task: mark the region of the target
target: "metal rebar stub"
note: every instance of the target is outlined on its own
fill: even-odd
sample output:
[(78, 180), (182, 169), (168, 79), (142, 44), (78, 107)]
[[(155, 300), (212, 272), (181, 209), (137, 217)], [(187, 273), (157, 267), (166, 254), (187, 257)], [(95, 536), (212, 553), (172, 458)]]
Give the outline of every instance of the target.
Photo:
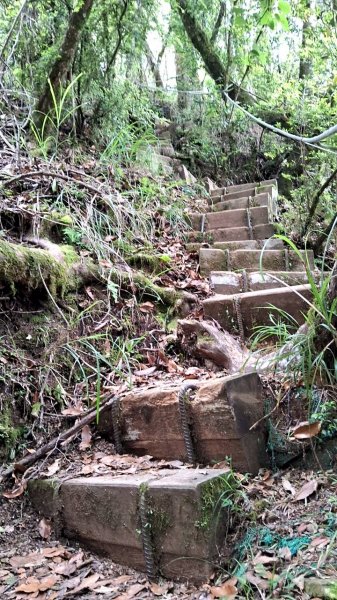
[(247, 272), (244, 268), (241, 273), (241, 277), (242, 283), (243, 292), (247, 292), (249, 291), (249, 287), (248, 280)]
[(206, 215), (204, 212), (201, 216), (200, 226), (200, 230), (202, 234), (204, 234), (206, 221)]
[(236, 313), (238, 328), (241, 341), (244, 342), (245, 340), (244, 330), (242, 313), (241, 308), (241, 298), (238, 296), (233, 296), (233, 300), (234, 306)]
[(150, 516), (148, 508), (147, 497), (147, 488), (144, 484), (139, 487), (139, 512), (141, 527), (141, 533), (144, 557), (147, 576), (149, 580), (154, 580), (156, 577), (156, 570), (154, 558), (154, 552), (152, 540), (152, 536)]
[(120, 397), (116, 396), (113, 403), (111, 408), (112, 422), (112, 426), (114, 438), (114, 443), (117, 454), (122, 454), (123, 450), (121, 438), (120, 423), (120, 403), (119, 398)]
[(289, 251), (286, 247), (284, 250), (285, 264), (285, 270), (288, 271), (290, 270), (289, 255)]
[(186, 406), (186, 396), (190, 391), (198, 389), (198, 385), (194, 383), (190, 382), (185, 382), (181, 388), (178, 395), (178, 403), (183, 435), (185, 445), (188, 459), (189, 463), (194, 464), (196, 460), (194, 447), (191, 433), (191, 429), (187, 413)]
[(249, 234), (249, 239), (252, 240), (254, 239), (254, 234), (252, 224), (251, 214), (250, 203), (250, 197), (248, 200), (248, 206), (246, 210), (247, 219), (247, 223)]

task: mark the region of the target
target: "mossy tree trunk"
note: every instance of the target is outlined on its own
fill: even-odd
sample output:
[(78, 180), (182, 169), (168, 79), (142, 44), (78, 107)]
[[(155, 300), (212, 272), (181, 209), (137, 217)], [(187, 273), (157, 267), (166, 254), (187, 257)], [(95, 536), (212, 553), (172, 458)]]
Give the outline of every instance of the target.
[(64, 297), (66, 293), (79, 289), (89, 283), (95, 282), (99, 285), (106, 285), (108, 280), (114, 282), (121, 288), (130, 290), (134, 293), (175, 309), (183, 316), (195, 307), (196, 299), (192, 294), (172, 288), (167, 288), (156, 285), (150, 277), (141, 272), (134, 273), (112, 269), (105, 273), (88, 257), (84, 262), (72, 246), (60, 246), (49, 242), (48, 249), (34, 248), (0, 240), (0, 297), (4, 292), (16, 295), (18, 288), (28, 294), (37, 290), (56, 299)]

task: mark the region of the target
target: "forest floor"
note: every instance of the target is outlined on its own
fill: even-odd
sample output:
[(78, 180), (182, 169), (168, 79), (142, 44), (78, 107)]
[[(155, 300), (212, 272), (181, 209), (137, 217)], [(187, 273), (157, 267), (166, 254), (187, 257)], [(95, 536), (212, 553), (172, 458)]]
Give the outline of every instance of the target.
[[(228, 556), (209, 582), (197, 588), (186, 582), (179, 583), (162, 580), (149, 583), (144, 575), (100, 557), (59, 536), (50, 523), (33, 512), (19, 476), (4, 486), (0, 500), (0, 597), (46, 600), (73, 598), (127, 600), (153, 598), (208, 600), (216, 598), (309, 598), (314, 596), (305, 586), (311, 577), (337, 577), (337, 546), (336, 542), (337, 510), (337, 476), (331, 471), (323, 471), (317, 466), (312, 471), (300, 469), (266, 470), (255, 477), (237, 475), (240, 485), (239, 499), (227, 538)], [(204, 379), (217, 376), (220, 372), (210, 371), (202, 362), (182, 354), (173, 336), (175, 322), (170, 315), (157, 312), (156, 302), (144, 297), (136, 300), (134, 290), (124, 290), (108, 312), (101, 285), (93, 284), (84, 288), (75, 298), (77, 310), (85, 315), (93, 305), (105, 305), (90, 312), (90, 318), (80, 320), (66, 339), (76, 340), (78, 335), (93, 336), (108, 330), (123, 337), (128, 327), (128, 336), (141, 339), (136, 351), (117, 356), (119, 369), (102, 371), (102, 392), (121, 392), (129, 386), (152, 386), (167, 382), (180, 382), (189, 377)], [(61, 411), (55, 397), (46, 389), (43, 417), (27, 415), (39, 398), (40, 387), (46, 375), (44, 360), (51, 347), (58, 346), (57, 358), (64, 353), (64, 325), (59, 311), (52, 310), (39, 298), (16, 297), (3, 300), (0, 326), (3, 339), (2, 362), (13, 385), (6, 384), (3, 393), (23, 391), (15, 400), (16, 419), (26, 418), (30, 428), (21, 449), (30, 452), (82, 414), (84, 390), (78, 385), (72, 399), (67, 392)], [(187, 467), (179, 462), (155, 461), (149, 456), (139, 458), (115, 453), (114, 448), (94, 431), (86, 431), (54, 454), (48, 454), (29, 475), (64, 478), (102, 474), (136, 473), (143, 470)], [(200, 300), (210, 294), (208, 281), (199, 275), (196, 257), (185, 252), (182, 236), (159, 209), (156, 218), (157, 234), (153, 241), (154, 253), (170, 257), (169, 266), (155, 276), (155, 283), (191, 292)], [(52, 180), (42, 174), (37, 183), (28, 182), (22, 189), (16, 189), (7, 199), (6, 210), (30, 212), (37, 189), (45, 194), (54, 192)], [(187, 186), (179, 184), (170, 192), (176, 200), (195, 210), (203, 201)], [(153, 185), (153, 195), (158, 192), (157, 182), (142, 173), (132, 173), (126, 179), (128, 188)], [(93, 172), (93, 160), (87, 169), (98, 185), (100, 171)], [(103, 340), (105, 350), (111, 354), (112, 336)], [(95, 382), (92, 368), (89, 384), (92, 399)], [(191, 315), (197, 318), (202, 316), (198, 302)], [(22, 411), (22, 399), (30, 397), (26, 409)], [(90, 249), (82, 248), (83, 257), (90, 255)], [(52, 167), (65, 172), (65, 164)], [(36, 387), (32, 386), (32, 378), (38, 375)], [(36, 315), (45, 319), (43, 325), (36, 320)], [(66, 312), (69, 307), (63, 302), (60, 307)], [(32, 169), (27, 163), (21, 171)], [(75, 236), (76, 229), (67, 236)], [(58, 381), (63, 385), (63, 374)]]

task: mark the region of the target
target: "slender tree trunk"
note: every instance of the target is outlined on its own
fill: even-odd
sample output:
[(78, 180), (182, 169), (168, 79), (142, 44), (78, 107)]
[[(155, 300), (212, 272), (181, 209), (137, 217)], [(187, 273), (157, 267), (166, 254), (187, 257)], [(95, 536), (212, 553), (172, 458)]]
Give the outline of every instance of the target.
[[(67, 30), (57, 58), (50, 72), (49, 77), (50, 82), (56, 96), (60, 93), (60, 88), (65, 82), (68, 72), (72, 65), (81, 36), (82, 31), (86, 23), (92, 8), (94, 0), (84, 0), (79, 10), (72, 12), (70, 16)], [(44, 89), (37, 103), (36, 110), (36, 122), (38, 126), (42, 124), (45, 115), (49, 113), (53, 106), (53, 100), (48, 80)]]
[(331, 184), (334, 179), (337, 175), (337, 168), (336, 168), (315, 194), (311, 204), (307, 218), (301, 233), (302, 237), (304, 237), (308, 231), (311, 224), (314, 216), (316, 212), (320, 199), (324, 192)]
[(312, 69), (312, 63), (311, 59), (307, 56), (308, 50), (308, 42), (311, 34), (312, 26), (310, 22), (310, 18), (311, 0), (306, 0), (305, 5), (305, 17), (303, 22), (302, 37), (301, 53), (299, 71), (299, 79), (301, 80), (305, 79), (311, 75)]

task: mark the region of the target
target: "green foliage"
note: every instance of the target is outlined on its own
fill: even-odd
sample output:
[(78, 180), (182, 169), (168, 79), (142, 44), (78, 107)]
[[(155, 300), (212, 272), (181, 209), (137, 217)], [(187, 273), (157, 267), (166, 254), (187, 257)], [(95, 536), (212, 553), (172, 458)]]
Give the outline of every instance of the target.
[[(308, 308), (302, 330), (297, 331), (296, 322), (289, 314), (275, 307), (271, 307), (270, 320), (270, 325), (257, 327), (252, 339), (252, 349), (271, 338), (280, 350), (276, 352), (274, 359), (275, 365), (283, 363), (286, 377), (296, 382), (303, 382), (307, 397), (313, 407), (313, 397), (316, 388), (323, 385), (336, 386), (337, 374), (335, 351), (337, 340), (336, 320), (337, 308), (337, 298), (329, 298), (332, 273), (327, 271), (324, 261), (319, 282), (315, 277), (311, 270), (308, 257), (304, 258), (294, 243), (288, 237), (277, 234), (276, 238), (280, 239), (294, 251), (301, 262), (306, 273), (312, 297), (310, 301), (305, 298), (299, 293)], [(326, 340), (322, 348), (321, 339)], [(261, 266), (263, 257), (263, 250), (261, 256)]]

